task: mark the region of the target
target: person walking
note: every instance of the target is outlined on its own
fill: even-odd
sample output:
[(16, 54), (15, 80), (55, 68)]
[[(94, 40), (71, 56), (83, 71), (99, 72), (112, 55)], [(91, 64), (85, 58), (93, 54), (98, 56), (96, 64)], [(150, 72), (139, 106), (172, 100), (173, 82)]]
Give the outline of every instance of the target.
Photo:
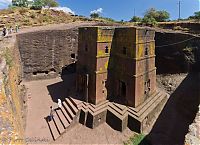
[(49, 121), (53, 120), (53, 115), (54, 117), (53, 113), (54, 115), (54, 110), (52, 106), (50, 108), (50, 120)]

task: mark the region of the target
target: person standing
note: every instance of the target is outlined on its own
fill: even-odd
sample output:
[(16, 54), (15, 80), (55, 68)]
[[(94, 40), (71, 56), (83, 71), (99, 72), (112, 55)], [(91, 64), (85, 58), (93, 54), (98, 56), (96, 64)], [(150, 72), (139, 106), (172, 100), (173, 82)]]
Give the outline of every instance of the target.
[(60, 99), (58, 99), (58, 108), (61, 109), (62, 105), (62, 103)]
[(3, 36), (6, 36), (6, 27), (4, 27), (3, 30)]
[(9, 33), (12, 34), (13, 30), (12, 26), (10, 26)]
[(17, 25), (16, 24), (15, 29), (16, 33), (18, 33), (19, 26)]
[(6, 37), (9, 33), (8, 28), (6, 28), (6, 35), (5, 35)]

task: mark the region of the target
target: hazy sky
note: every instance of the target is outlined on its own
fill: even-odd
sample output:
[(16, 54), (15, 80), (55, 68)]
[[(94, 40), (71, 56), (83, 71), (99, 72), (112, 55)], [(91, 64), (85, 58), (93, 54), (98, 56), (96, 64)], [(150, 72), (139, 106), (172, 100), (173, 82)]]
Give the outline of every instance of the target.
[[(171, 19), (177, 19), (178, 17), (178, 0), (57, 0), (60, 4), (60, 6), (69, 8), (77, 14), (87, 16), (89, 16), (91, 11), (97, 10), (102, 16), (109, 17), (118, 20), (130, 20), (130, 19), (134, 14), (134, 8), (135, 10), (135, 14), (138, 16), (143, 16), (146, 10), (153, 7), (159, 10), (166, 10), (170, 13)], [(194, 11), (199, 11), (199, 0), (181, 0), (181, 17), (184, 18), (188, 18), (186, 17), (193, 15)], [(5, 8), (11, 0), (0, 0), (0, 8)]]

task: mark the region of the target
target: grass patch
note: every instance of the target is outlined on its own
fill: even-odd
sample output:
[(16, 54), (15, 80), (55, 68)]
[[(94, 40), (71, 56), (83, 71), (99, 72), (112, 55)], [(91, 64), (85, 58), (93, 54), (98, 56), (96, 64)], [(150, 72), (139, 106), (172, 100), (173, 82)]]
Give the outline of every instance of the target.
[(5, 59), (6, 60), (6, 64), (10, 67), (12, 67), (13, 62), (12, 53), (10, 49), (6, 48), (2, 55)]
[(188, 46), (182, 50), (185, 52), (191, 52), (189, 53), (193, 52), (193, 48), (192, 47), (188, 47)]
[(150, 145), (146, 139), (145, 140), (145, 135), (143, 134), (139, 134), (137, 135), (136, 135), (132, 137), (125, 143), (123, 144), (126, 145)]

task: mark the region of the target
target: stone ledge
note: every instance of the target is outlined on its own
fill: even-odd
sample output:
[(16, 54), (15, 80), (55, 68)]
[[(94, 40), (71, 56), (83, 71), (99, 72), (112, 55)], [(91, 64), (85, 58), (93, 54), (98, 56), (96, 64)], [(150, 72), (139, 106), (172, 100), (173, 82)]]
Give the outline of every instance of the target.
[(154, 95), (152, 96), (142, 104), (136, 108), (130, 107), (112, 102), (110, 102), (107, 100), (101, 103), (102, 104), (95, 105), (81, 101), (71, 98), (73, 104), (76, 104), (76, 106), (80, 112), (79, 121), (82, 124), (88, 126), (86, 127), (94, 128), (105, 122), (107, 122), (110, 126), (119, 131), (124, 131), (127, 127), (133, 131), (140, 133), (143, 133), (151, 128), (153, 124), (157, 117), (160, 113), (168, 99), (168, 94), (167, 94), (161, 91), (157, 91), (151, 95)]

